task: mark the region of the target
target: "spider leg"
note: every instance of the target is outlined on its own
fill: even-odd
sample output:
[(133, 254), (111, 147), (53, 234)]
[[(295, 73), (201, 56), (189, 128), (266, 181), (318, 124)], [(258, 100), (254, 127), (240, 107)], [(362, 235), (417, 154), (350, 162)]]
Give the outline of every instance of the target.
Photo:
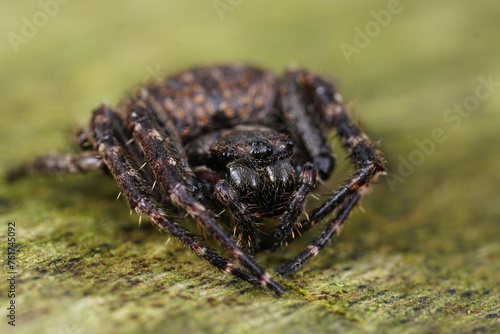
[(220, 180), (215, 186), (214, 190), (216, 196), (223, 206), (229, 209), (233, 216), (236, 230), (238, 234), (239, 246), (246, 250), (250, 253), (254, 253), (257, 240), (257, 224), (255, 219), (248, 207), (240, 199), (240, 197), (234, 187), (224, 180)]
[(299, 232), (303, 232), (315, 225), (333, 211), (337, 206), (355, 193), (363, 193), (368, 187), (380, 174), (384, 173), (384, 163), (382, 155), (377, 151), (369, 138), (356, 123), (351, 117), (347, 108), (343, 103), (342, 96), (336, 91), (332, 85), (321, 78), (314, 75), (309, 72), (301, 72), (302, 80), (306, 88), (310, 93), (310, 98), (314, 104), (321, 112), (322, 117), (326, 123), (334, 127), (341, 140), (342, 145), (346, 150), (356, 169), (355, 173), (347, 183), (319, 208), (314, 211), (299, 229)]
[(315, 164), (307, 163), (303, 166), (299, 181), (300, 185), (291, 196), (291, 199), (285, 212), (280, 217), (281, 222), (280, 223), (273, 234), (270, 246), (272, 250), (275, 250), (282, 246), (289, 238), (294, 239), (294, 231), (300, 224), (297, 219), (303, 211), (303, 209), (306, 200), (312, 188), (316, 187), (318, 171)]
[[(310, 104), (310, 112), (319, 110), (317, 117), (324, 125), (318, 127), (324, 131), (333, 126), (339, 136), (343, 146), (346, 150), (356, 169), (354, 175), (319, 208), (315, 210), (310, 214), (308, 219), (297, 226), (296, 231), (301, 234), (325, 218), (343, 203), (346, 203), (340, 209), (335, 220), (328, 227), (332, 228), (339, 220), (340, 226), (361, 196), (375, 179), (384, 171), (383, 158), (375, 149), (371, 141), (368, 137), (350, 116), (347, 108), (343, 103), (340, 93), (336, 92), (332, 85), (321, 78), (305, 71), (297, 71), (293, 74), (297, 87), (301, 87), (300, 93), (304, 100)], [(291, 264), (280, 267), (280, 273), (285, 274), (289, 272), (298, 270), (302, 264), (319, 250), (313, 243), (300, 257), (304, 257), (304, 261), (297, 259), (290, 262)], [(318, 241), (322, 248), (329, 239), (325, 236), (324, 241)], [(330, 235), (338, 234), (338, 230)], [(309, 251), (310, 255), (302, 255)], [(292, 240), (289, 236), (288, 241)]]
[(151, 218), (152, 223), (160, 230), (168, 233), (192, 250), (195, 254), (219, 269), (238, 278), (260, 287), (262, 283), (254, 276), (240, 269), (229, 260), (219, 255), (214, 251), (197, 240), (196, 237), (170, 219), (165, 211), (159, 207), (150, 187), (137, 168), (126, 151), (116, 137), (115, 127), (118, 117), (113, 111), (106, 106), (102, 106), (93, 113), (91, 126), (98, 150), (104, 162), (120, 187), (122, 193), (130, 208)]
[(322, 179), (327, 179), (331, 174), (333, 170), (335, 162), (335, 157), (330, 147), (327, 136), (327, 127), (318, 113), (313, 113), (307, 103), (307, 98), (300, 75), (302, 72), (290, 70), (285, 73), (280, 85), (280, 99), (283, 118), (287, 128), (295, 143), (304, 149), (308, 156), (301, 157), (301, 159), (313, 162), (317, 167), (319, 175)]
[(134, 137), (143, 151), (160, 187), (172, 203), (183, 209), (191, 216), (212, 236), (231, 253), (234, 258), (247, 270), (258, 279), (262, 286), (266, 287), (280, 295), (284, 290), (279, 284), (272, 280), (270, 276), (245, 253), (239, 248), (215, 221), (213, 215), (200, 203), (196, 199), (194, 195), (196, 184), (192, 172), (183, 164), (183, 160), (175, 148), (175, 145), (170, 138), (154, 120), (154, 108), (148, 106), (144, 100), (138, 100), (131, 103), (128, 118), (128, 125)]
[(41, 156), (32, 161), (10, 170), (7, 176), (7, 181), (14, 181), (27, 175), (32, 174), (63, 174), (61, 173), (74, 174), (88, 172), (93, 170), (106, 168), (102, 162), (97, 151), (86, 151), (76, 155), (68, 154), (60, 155)]
[(338, 236), (345, 221), (351, 211), (358, 201), (362, 194), (357, 193), (350, 197), (343, 205), (338, 212), (334, 220), (330, 222), (322, 233), (303, 251), (293, 259), (285, 263), (278, 268), (277, 271), (280, 275), (285, 275), (297, 272), (306, 262), (316, 255), (321, 249), (325, 247), (332, 238)]

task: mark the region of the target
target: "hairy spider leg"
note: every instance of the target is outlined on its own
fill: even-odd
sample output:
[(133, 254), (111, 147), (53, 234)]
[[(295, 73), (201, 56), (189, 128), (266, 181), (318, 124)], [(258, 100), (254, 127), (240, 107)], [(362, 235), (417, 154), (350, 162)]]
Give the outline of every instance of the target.
[(306, 104), (308, 101), (301, 77), (301, 71), (295, 70), (288, 70), (280, 82), (279, 91), (279, 103), (282, 116), (287, 128), (295, 143), (304, 148), (308, 155), (305, 159), (314, 163), (317, 167), (319, 176), (324, 180), (330, 176), (334, 168), (335, 158), (329, 143), (327, 134), (328, 126), (321, 115), (311, 109), (311, 105)]
[(8, 181), (14, 181), (27, 175), (36, 173), (41, 174), (76, 174), (83, 173), (98, 169), (104, 169), (106, 168), (99, 157), (99, 153), (96, 151), (86, 151), (76, 155), (71, 154), (57, 155), (41, 156), (30, 162), (21, 165), (9, 171), (7, 178)]
[(279, 284), (272, 280), (271, 276), (268, 274), (234, 243), (231, 239), (215, 221), (212, 213), (196, 200), (193, 193), (194, 178), (192, 172), (189, 172), (168, 136), (155, 120), (153, 115), (154, 109), (147, 105), (143, 99), (131, 102), (127, 117), (128, 127), (144, 153), (160, 187), (172, 203), (182, 208), (191, 216), (216, 240), (229, 251), (232, 255), (242, 266), (258, 279), (263, 287), (267, 287), (278, 295), (282, 294), (284, 290)]
[(291, 195), (290, 200), (285, 211), (279, 218), (281, 222), (277, 227), (272, 237), (270, 246), (273, 251), (281, 247), (287, 241), (290, 236), (293, 240), (294, 234), (294, 229), (299, 225), (298, 221), (298, 217), (302, 214), (306, 199), (311, 191), (316, 185), (318, 171), (316, 165), (312, 163), (307, 163), (302, 166), (302, 170), (299, 179), (299, 185), (295, 191)]
[(198, 256), (202, 258), (220, 270), (261, 288), (263, 283), (254, 276), (240, 269), (228, 259), (218, 255), (215, 251), (201, 243), (195, 236), (170, 219), (165, 211), (161, 209), (150, 187), (123, 146), (125, 144), (118, 141), (115, 131), (119, 118), (109, 107), (103, 105), (94, 111), (91, 122), (91, 127), (97, 148), (109, 170), (119, 186), (130, 208), (151, 218), (152, 223), (161, 231), (166, 232), (189, 248)]
[(308, 72), (304, 72), (305, 82), (309, 87), (314, 103), (324, 116), (327, 123), (332, 125), (335, 129), (340, 139), (343, 146), (348, 152), (348, 156), (354, 164), (356, 171), (349, 181), (319, 208), (312, 213), (309, 220), (302, 225), (302, 229), (305, 230), (313, 226), (324, 218), (335, 209), (335, 207), (347, 198), (357, 192), (363, 193), (375, 179), (385, 171), (383, 155), (375, 149), (371, 140), (363, 131), (352, 118), (340, 94), (336, 91), (332, 85), (323, 79)]
[[(16, 167), (10, 170), (7, 176), (7, 181), (15, 181), (28, 175), (33, 174), (51, 175), (60, 174), (80, 174), (96, 170), (108, 172), (106, 165), (103, 163), (98, 150), (89, 149), (93, 141), (89, 132), (86, 128), (80, 132), (78, 136), (78, 143), (83, 151), (78, 154), (71, 154), (49, 155), (38, 157), (34, 160)], [(129, 136), (124, 128), (118, 124), (122, 120), (111, 119), (115, 128), (115, 134), (122, 142), (126, 143), (128, 154), (132, 156), (137, 163), (144, 161), (136, 144), (128, 140)], [(143, 173), (148, 181), (154, 181), (151, 171), (145, 169)]]
[(231, 216), (234, 217), (234, 222), (239, 241), (238, 245), (250, 253), (254, 253), (257, 240), (258, 240), (257, 231), (258, 232), (256, 220), (248, 206), (242, 202), (236, 189), (225, 180), (221, 180), (214, 186), (214, 192), (217, 198), (222, 204), (226, 208), (231, 212)]
[[(303, 233), (329, 215), (340, 205), (348, 199), (363, 194), (376, 177), (384, 172), (383, 157), (374, 147), (371, 141), (351, 117), (346, 107), (343, 103), (340, 93), (336, 92), (333, 86), (323, 79), (307, 71), (296, 71), (297, 82), (300, 83), (308, 101), (315, 107), (310, 110), (321, 110), (320, 117), (327, 124), (334, 127), (341, 141), (356, 169), (354, 175), (337, 191), (322, 206), (311, 213), (308, 219), (302, 222), (296, 228), (297, 233)], [(294, 265), (281, 266), (281, 274), (288, 274), (287, 270), (298, 270), (303, 262), (293, 259)], [(345, 218), (355, 205), (346, 205)], [(336, 219), (329, 224), (335, 224)]]
[[(335, 158), (327, 138), (327, 129), (320, 115), (312, 113), (307, 102), (304, 89), (298, 70), (288, 70), (279, 83), (279, 100), (278, 105), (287, 128), (295, 143), (304, 148), (308, 156), (301, 158), (311, 161), (315, 165), (314, 182), (307, 185), (307, 182), (302, 184), (292, 195), (286, 211), (280, 218), (281, 222), (273, 235), (271, 244), (262, 245), (265, 248), (271, 248), (275, 250), (287, 243), (293, 240), (296, 234), (300, 235), (300, 224), (298, 218), (303, 211), (304, 204), (310, 192), (316, 185), (316, 175), (323, 179), (327, 179), (331, 174), (334, 168)], [(301, 168), (307, 171), (307, 163)], [(311, 171), (309, 171), (309, 178), (313, 177)]]
[(322, 249), (335, 237), (339, 235), (342, 227), (349, 214), (361, 197), (361, 193), (356, 193), (345, 202), (338, 212), (335, 218), (330, 222), (327, 225), (323, 232), (317, 236), (309, 246), (293, 259), (285, 263), (278, 267), (277, 272), (281, 275), (291, 274), (296, 272)]

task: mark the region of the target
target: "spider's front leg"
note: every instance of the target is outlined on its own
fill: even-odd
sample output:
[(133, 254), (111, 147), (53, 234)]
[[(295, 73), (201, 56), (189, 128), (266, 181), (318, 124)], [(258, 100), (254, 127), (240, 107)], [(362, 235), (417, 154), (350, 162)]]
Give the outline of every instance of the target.
[(47, 175), (58, 174), (76, 174), (83, 173), (98, 169), (106, 170), (106, 167), (102, 162), (97, 151), (86, 151), (76, 155), (70, 154), (41, 156), (30, 162), (21, 165), (10, 170), (7, 176), (7, 181), (15, 181), (30, 174), (43, 174)]
[(321, 118), (311, 112), (306, 96), (306, 92), (295, 71), (288, 71), (280, 82), (279, 93), (281, 114), (290, 135), (298, 147), (298, 151), (304, 151), (306, 155), (299, 158), (303, 160), (312, 161), (312, 163), (306, 163), (302, 166), (301, 183), (293, 194), (285, 212), (280, 218), (280, 222), (269, 244), (263, 245), (263, 248), (271, 248), (275, 250), (294, 239), (296, 234), (300, 235), (301, 224), (297, 220), (301, 214), (308, 195), (316, 185), (316, 178), (317, 174), (322, 179), (327, 179), (332, 173), (336, 159), (327, 140), (327, 128)]
[(296, 272), (322, 249), (335, 237), (339, 235), (345, 221), (351, 211), (359, 201), (361, 194), (357, 193), (348, 199), (339, 210), (334, 220), (330, 222), (322, 233), (316, 237), (312, 243), (304, 250), (292, 260), (285, 263), (278, 268), (277, 271), (280, 275), (290, 274)]
[(284, 213), (280, 217), (280, 223), (277, 227), (271, 239), (271, 244), (263, 246), (263, 248), (271, 248), (272, 250), (276, 250), (285, 244), (289, 238), (293, 239), (295, 237), (294, 233), (294, 229), (298, 228), (299, 226), (297, 219), (302, 213), (305, 202), (310, 192), (316, 185), (318, 171), (316, 165), (311, 163), (307, 163), (302, 166), (302, 170), (299, 179), (299, 185), (295, 191), (292, 194), (289, 202)]
[[(371, 141), (351, 117), (339, 94), (329, 82), (307, 71), (289, 71), (285, 77), (282, 92), (285, 92), (283, 105), (293, 108), (285, 111), (293, 115), (298, 113), (310, 121), (307, 130), (313, 123), (322, 135), (317, 137), (326, 139), (326, 132), (329, 127), (333, 127), (339, 136), (341, 141), (356, 169), (355, 173), (348, 182), (318, 209), (311, 214), (307, 220), (297, 225), (296, 231), (301, 234), (325, 218), (341, 205), (335, 218), (329, 222), (324, 232), (318, 236), (308, 248), (294, 259), (283, 265), (277, 270), (281, 274), (287, 274), (296, 271), (323, 248), (334, 236), (338, 235), (343, 224), (348, 215), (365, 191), (376, 178), (380, 174), (384, 172), (383, 158), (375, 149)], [(309, 152), (314, 161), (314, 156), (322, 156), (315, 152), (327, 151), (328, 144), (317, 139), (312, 141), (308, 131), (300, 130), (301, 125), (297, 125), (300, 136), (300, 139)], [(293, 239), (289, 235), (288, 240)]]
[[(124, 148), (125, 142), (119, 139), (125, 131), (121, 120), (108, 106), (102, 106), (94, 112), (91, 123), (91, 127), (93, 134), (94, 144), (101, 155), (104, 162), (117, 183), (130, 208), (149, 217), (154, 225), (162, 231), (165, 231), (191, 249), (195, 254), (204, 259), (217, 268), (254, 285), (261, 287), (262, 283), (260, 279), (242, 270), (227, 259), (219, 255), (215, 251), (204, 245), (193, 235), (170, 219), (165, 211), (161, 208), (157, 198), (143, 176), (130, 152)], [(279, 295), (284, 290), (273, 289), (274, 285), (269, 287)]]
[(214, 186), (214, 191), (216, 196), (223, 206), (229, 210), (232, 214), (231, 216), (234, 217), (235, 231), (238, 235), (239, 245), (250, 253), (254, 253), (256, 244), (258, 239), (257, 230), (257, 224), (255, 218), (247, 205), (242, 202), (236, 189), (225, 180), (221, 180)]
[(171, 136), (164, 131), (155, 120), (155, 106), (147, 103), (148, 96), (144, 95), (142, 99), (131, 102), (129, 107), (127, 124), (135, 139), (144, 153), (150, 167), (163, 193), (172, 203), (186, 211), (198, 224), (231, 253), (234, 258), (260, 282), (261, 286), (268, 288), (278, 294), (283, 293), (284, 289), (277, 283), (258, 265), (244, 252), (239, 248), (215, 221), (212, 213), (197, 201), (193, 193), (195, 182), (192, 172), (183, 164), (184, 159), (178, 154), (175, 143), (171, 140)]

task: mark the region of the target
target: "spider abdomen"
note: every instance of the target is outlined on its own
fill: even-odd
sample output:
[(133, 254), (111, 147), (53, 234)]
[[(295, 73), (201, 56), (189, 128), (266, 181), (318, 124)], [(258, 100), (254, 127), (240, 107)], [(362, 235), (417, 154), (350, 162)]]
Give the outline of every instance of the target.
[(277, 92), (277, 79), (273, 74), (249, 66), (215, 66), (191, 70), (167, 78), (164, 82), (146, 87), (150, 95), (154, 97), (166, 114), (169, 119), (173, 120), (183, 139), (189, 139), (217, 129), (227, 128), (253, 120), (262, 120), (268, 117), (269, 110), (273, 107)]

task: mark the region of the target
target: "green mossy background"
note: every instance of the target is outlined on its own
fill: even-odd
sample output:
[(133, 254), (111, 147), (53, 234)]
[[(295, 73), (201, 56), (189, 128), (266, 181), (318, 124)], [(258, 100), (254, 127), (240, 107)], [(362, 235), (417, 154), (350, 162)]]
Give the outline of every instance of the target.
[[(114, 104), (131, 88), (160, 75), (201, 64), (250, 62), (278, 72), (293, 64), (334, 77), (358, 120), (380, 143), (388, 161), (389, 177), (381, 178), (371, 194), (363, 200), (363, 209), (353, 213), (339, 240), (294, 277), (276, 278), (291, 290), (280, 299), (209, 268), (174, 240), (166, 244), (167, 237), (156, 232), (146, 221), (138, 228), (136, 215), (129, 216), (123, 200), (115, 201), (118, 189), (111, 180), (97, 173), (79, 176), (31, 177), (12, 184), (0, 182), (0, 262), (5, 265), (8, 221), (17, 222), (16, 328), (7, 325), (7, 267), (1, 266), (1, 333), (332, 333), (499, 333), (500, 311), (500, 227), (500, 97), (498, 84), (467, 117), (446, 111), (471, 99), (482, 78), (500, 82), (500, 1), (400, 1), (400, 11), (348, 60), (340, 45), (355, 45), (356, 28), (374, 27), (374, 14), (387, 9), (389, 1), (352, 2), (344, 1), (221, 1), (232, 8), (219, 16), (212, 1), (70, 1), (60, 6), (51, 18), (16, 49), (9, 40), (42, 10), (38, 1), (0, 3), (0, 126), (1, 178), (12, 167), (39, 154), (75, 151), (71, 135), (77, 127), (87, 125), (91, 110), (104, 99)], [(301, 250), (305, 242), (292, 245), (288, 251), (259, 254), (255, 260), (272, 269)], [(415, 141), (429, 142), (435, 129), (442, 129), (446, 138), (425, 154)], [(323, 194), (339, 183), (341, 175), (322, 188)], [(419, 162), (409, 170), (402, 170), (402, 160)], [(347, 162), (339, 174), (347, 171)]]

